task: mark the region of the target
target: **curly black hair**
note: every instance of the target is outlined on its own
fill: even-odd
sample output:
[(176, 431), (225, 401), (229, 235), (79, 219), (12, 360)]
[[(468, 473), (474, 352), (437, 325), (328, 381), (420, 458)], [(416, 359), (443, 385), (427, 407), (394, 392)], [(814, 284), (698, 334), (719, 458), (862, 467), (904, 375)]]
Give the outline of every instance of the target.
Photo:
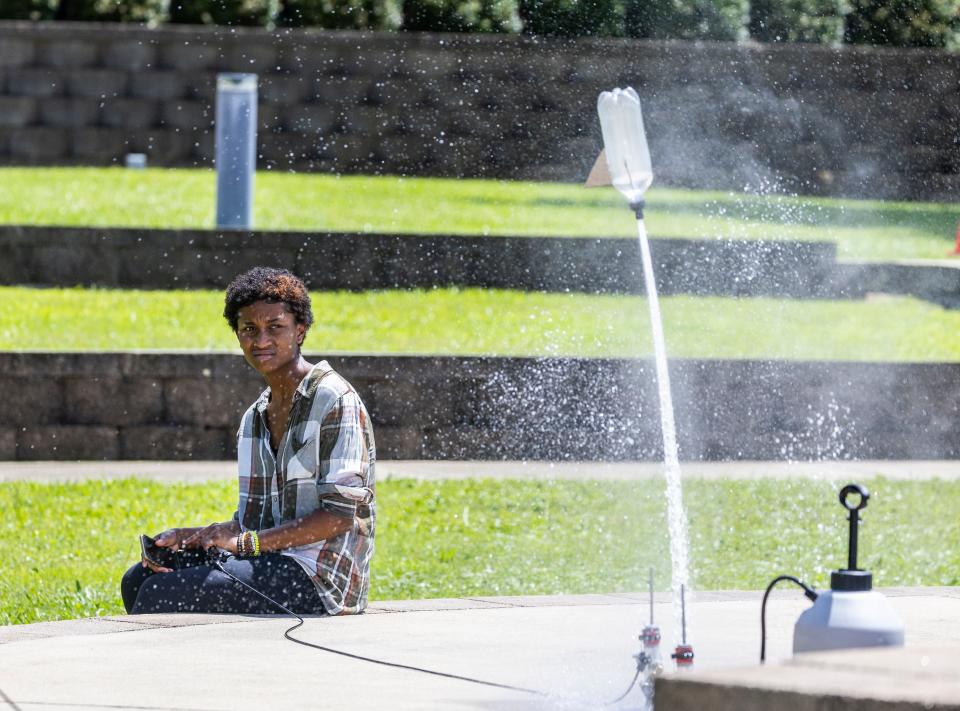
[(255, 267), (234, 278), (227, 288), (225, 298), (225, 305), (223, 314), (233, 331), (237, 331), (239, 310), (258, 301), (265, 301), (271, 303), (285, 303), (293, 314), (296, 322), (309, 328), (313, 322), (313, 316), (310, 298), (303, 281), (288, 270), (265, 267)]

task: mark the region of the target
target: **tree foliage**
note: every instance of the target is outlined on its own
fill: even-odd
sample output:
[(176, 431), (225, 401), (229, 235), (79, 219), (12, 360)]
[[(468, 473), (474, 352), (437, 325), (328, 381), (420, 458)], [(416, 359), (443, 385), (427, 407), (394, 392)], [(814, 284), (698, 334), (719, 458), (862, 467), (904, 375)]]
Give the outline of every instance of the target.
[[(52, 12), (52, 19), (67, 21), (130, 22), (146, 23), (154, 25), (165, 20), (167, 16), (166, 11), (167, 0), (27, 0), (31, 4), (49, 7)], [(8, 0), (0, 0), (0, 6), (5, 5)], [(12, 0), (12, 2), (24, 2), (24, 0)]]
[(56, 0), (0, 0), (0, 19), (9, 20), (49, 20), (55, 17), (57, 6)]
[(628, 36), (642, 38), (733, 41), (745, 38), (750, 0), (626, 0), (624, 11), (625, 29)]
[(960, 0), (852, 0), (850, 12), (846, 16), (844, 41), (854, 44), (888, 45), (906, 47), (934, 47), (939, 48), (956, 46), (960, 30)]
[(272, 23), (277, 11), (276, 0), (169, 0), (169, 22), (181, 24), (204, 24), (254, 26), (264, 26)]
[(403, 0), (402, 12), (403, 18), (402, 29), (413, 31), (456, 32), (518, 32), (522, 29), (516, 0)]
[(590, 36), (625, 36), (637, 38), (736, 41), (747, 38), (763, 42), (799, 42), (869, 44), (907, 47), (960, 48), (960, 0), (0, 0), (0, 19), (80, 21), (235, 25), (248, 26), (320, 27), (329, 29), (398, 30), (437, 32), (522, 32), (532, 35), (567, 37)]
[(765, 42), (806, 42), (832, 44), (841, 42), (843, 38), (844, 14), (843, 0), (752, 0), (750, 5), (748, 29), (750, 37), (755, 40)]
[(623, 9), (618, 0), (520, 0), (520, 16), (522, 20), (524, 33), (537, 35), (570, 37), (583, 36), (621, 36), (623, 32)]
[(281, 26), (295, 27), (310, 26), (332, 29), (353, 29), (394, 30), (400, 27), (402, 21), (401, 0), (283, 0), (277, 18), (277, 24)]

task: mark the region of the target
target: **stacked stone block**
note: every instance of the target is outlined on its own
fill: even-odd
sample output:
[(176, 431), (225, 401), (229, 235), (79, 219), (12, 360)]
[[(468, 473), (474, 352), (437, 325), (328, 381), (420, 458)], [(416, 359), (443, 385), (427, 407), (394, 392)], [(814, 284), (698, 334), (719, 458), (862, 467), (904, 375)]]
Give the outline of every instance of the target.
[(219, 71), (252, 71), (260, 76), (259, 164), (269, 169), (576, 180), (584, 178), (600, 146), (594, 104), (599, 90), (631, 83), (642, 93), (649, 135), (660, 181), (692, 187), (749, 188), (866, 196), (950, 199), (960, 187), (960, 146), (954, 141), (960, 127), (960, 58), (954, 54), (925, 51), (609, 40), (552, 40), (483, 36), (450, 36), (182, 27), (151, 30), (126, 26), (1, 23), (0, 28), (0, 164), (116, 164), (130, 151), (145, 152), (153, 165), (211, 166), (213, 158), (212, 124), (215, 77)]

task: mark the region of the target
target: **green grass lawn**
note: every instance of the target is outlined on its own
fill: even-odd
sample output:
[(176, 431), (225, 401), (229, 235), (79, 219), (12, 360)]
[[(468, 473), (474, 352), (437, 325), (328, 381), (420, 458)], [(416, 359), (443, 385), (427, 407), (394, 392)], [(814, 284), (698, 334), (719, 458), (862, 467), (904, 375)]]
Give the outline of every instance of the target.
[[(649, 566), (655, 567), (658, 590), (667, 588), (670, 580), (662, 482), (549, 482), (482, 480), (427, 482), (388, 480), (378, 484), (378, 529), (370, 595), (373, 600), (488, 595), (643, 591)], [(5, 513), (0, 535), (3, 574), (0, 578), (0, 624), (122, 613), (117, 581), (128, 565), (138, 559), (137, 534), (228, 518), (235, 507), (235, 483), (166, 484), (131, 479), (73, 484), (0, 483), (0, 507)], [(830, 569), (844, 565), (847, 525), (836, 499), (837, 485), (821, 481), (689, 481), (684, 484), (690, 523), (692, 572), (694, 589), (760, 589), (777, 574), (794, 574), (820, 587), (827, 584)], [(865, 480), (872, 494), (860, 540), (860, 563), (873, 571), (877, 585), (960, 585), (960, 482), (909, 481)], [(935, 519), (937, 526), (917, 525)]]
[[(316, 322), (305, 345), (309, 351), (330, 354), (339, 352), (614, 357), (644, 356), (652, 352), (646, 304), (642, 297), (585, 295), (474, 289), (439, 289), (422, 291), (317, 292), (312, 295)], [(668, 351), (674, 357), (897, 361), (960, 361), (960, 313), (913, 298), (887, 297), (870, 301), (820, 301), (676, 296), (662, 299)], [(210, 291), (141, 291), (0, 287), (0, 350), (135, 350), (139, 349), (237, 351), (235, 338), (222, 318), (222, 293)]]
[[(255, 224), (260, 229), (533, 235), (635, 236), (635, 224), (621, 197), (610, 188), (590, 190), (574, 184), (301, 174), (261, 172), (256, 177)], [(953, 242), (960, 211), (955, 205), (819, 199), (656, 188), (648, 194), (647, 226), (653, 237), (798, 239), (837, 242), (840, 257), (870, 259), (943, 258)], [(0, 168), (0, 223), (24, 224), (209, 228), (214, 224), (215, 177), (211, 170), (161, 170), (132, 171), (120, 168)]]

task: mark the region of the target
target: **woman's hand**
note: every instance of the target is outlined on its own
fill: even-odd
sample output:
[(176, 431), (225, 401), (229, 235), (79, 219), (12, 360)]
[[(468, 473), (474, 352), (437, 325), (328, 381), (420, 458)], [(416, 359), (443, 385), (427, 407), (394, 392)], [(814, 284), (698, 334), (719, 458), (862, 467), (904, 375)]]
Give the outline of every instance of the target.
[(240, 532), (240, 525), (235, 521), (219, 523), (214, 523), (194, 533), (183, 541), (184, 546), (198, 548), (205, 550), (215, 547), (235, 555), (237, 551), (236, 544), (236, 538)]
[(142, 557), (141, 562), (142, 567), (146, 568), (156, 573), (166, 573), (173, 572), (173, 569), (158, 565)]
[(156, 545), (165, 548), (170, 548), (175, 551), (183, 548), (185, 539), (191, 535), (196, 529), (171, 528), (164, 531), (153, 537)]

